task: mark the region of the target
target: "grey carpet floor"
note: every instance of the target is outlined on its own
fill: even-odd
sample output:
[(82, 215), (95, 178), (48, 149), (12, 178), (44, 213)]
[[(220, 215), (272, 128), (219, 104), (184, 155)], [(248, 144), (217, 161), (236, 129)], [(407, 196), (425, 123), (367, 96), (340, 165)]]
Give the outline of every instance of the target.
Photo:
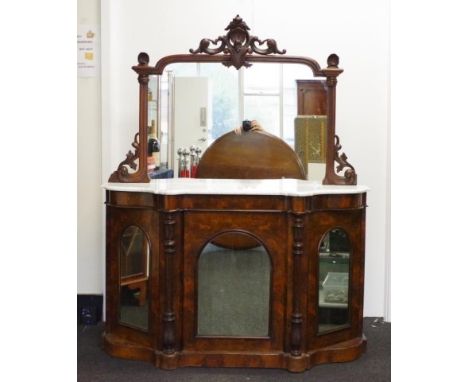
[(364, 331), (368, 340), (367, 352), (354, 362), (319, 365), (303, 373), (297, 374), (290, 373), (284, 370), (272, 369), (220, 368), (183, 368), (172, 371), (165, 371), (157, 369), (150, 363), (112, 358), (103, 351), (100, 345), (100, 340), (103, 329), (103, 323), (94, 326), (78, 326), (77, 348), (78, 360), (77, 359), (78, 381), (87, 382), (150, 382), (184, 382), (188, 381), (213, 382), (233, 382), (244, 381), (248, 382), (269, 381), (280, 382), (284, 381), (357, 382), (390, 382), (390, 377), (391, 323), (374, 323), (374, 318), (364, 318)]

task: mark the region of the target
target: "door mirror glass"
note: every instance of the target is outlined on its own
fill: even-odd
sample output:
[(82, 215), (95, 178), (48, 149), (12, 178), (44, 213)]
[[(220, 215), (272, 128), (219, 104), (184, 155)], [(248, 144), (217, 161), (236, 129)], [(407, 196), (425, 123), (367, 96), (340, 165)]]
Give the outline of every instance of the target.
[(148, 294), (149, 244), (144, 232), (138, 227), (133, 225), (126, 228), (121, 237), (120, 242), (120, 323), (141, 329), (146, 331), (148, 328)]
[(197, 332), (199, 336), (267, 337), (269, 333), (271, 264), (269, 256), (264, 246), (250, 235), (234, 232), (219, 235), (204, 247), (200, 255), (198, 263), (198, 325)]
[(344, 230), (337, 228), (327, 232), (320, 243), (319, 252), (319, 290), (318, 319), (318, 330), (319, 334), (340, 329), (349, 326), (349, 273), (351, 248), (348, 236)]

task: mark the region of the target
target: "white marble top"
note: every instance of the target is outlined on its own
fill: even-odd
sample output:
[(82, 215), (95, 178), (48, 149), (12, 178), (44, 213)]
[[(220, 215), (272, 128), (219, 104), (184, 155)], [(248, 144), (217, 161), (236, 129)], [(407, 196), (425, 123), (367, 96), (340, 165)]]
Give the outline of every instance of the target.
[(362, 193), (369, 190), (368, 186), (358, 185), (354, 186), (330, 185), (323, 185), (314, 181), (291, 179), (210, 179), (185, 178), (173, 178), (169, 179), (154, 179), (149, 183), (106, 183), (102, 187), (109, 191), (143, 192), (166, 195), (200, 194), (223, 195), (272, 195), (295, 196), (310, 196), (324, 194), (349, 194)]

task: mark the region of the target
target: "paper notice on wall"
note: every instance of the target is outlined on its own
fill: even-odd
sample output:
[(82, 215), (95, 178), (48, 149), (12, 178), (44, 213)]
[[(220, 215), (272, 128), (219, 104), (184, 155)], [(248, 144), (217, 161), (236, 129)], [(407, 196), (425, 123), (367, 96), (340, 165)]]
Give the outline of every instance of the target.
[(78, 25), (77, 40), (77, 63), (78, 77), (94, 77), (97, 75), (99, 67), (98, 56), (98, 30), (96, 25)]

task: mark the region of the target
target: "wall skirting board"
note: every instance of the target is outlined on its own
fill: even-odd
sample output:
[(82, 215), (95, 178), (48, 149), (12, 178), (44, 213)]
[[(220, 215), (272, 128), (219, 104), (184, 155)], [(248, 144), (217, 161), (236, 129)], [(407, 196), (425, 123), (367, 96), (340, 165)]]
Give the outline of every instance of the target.
[(79, 294), (77, 296), (77, 320), (79, 324), (90, 325), (94, 325), (102, 320), (103, 302), (103, 295)]

